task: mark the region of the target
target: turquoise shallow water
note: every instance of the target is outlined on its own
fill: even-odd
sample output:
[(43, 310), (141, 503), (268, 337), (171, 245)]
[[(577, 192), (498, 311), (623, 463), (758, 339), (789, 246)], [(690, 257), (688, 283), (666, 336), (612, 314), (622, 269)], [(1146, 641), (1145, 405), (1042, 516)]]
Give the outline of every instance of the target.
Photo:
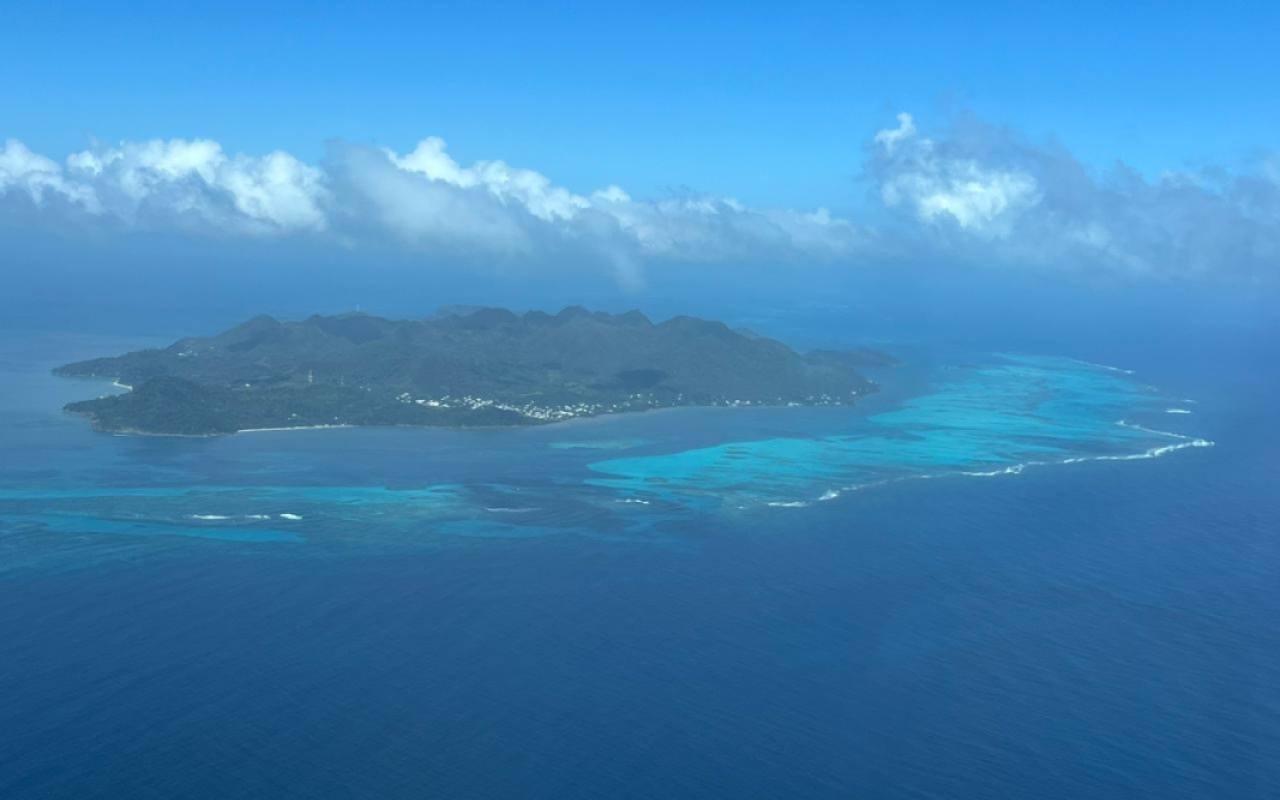
[[(1013, 474), (1029, 466), (1067, 465), (1089, 460), (1150, 458), (1210, 442), (1167, 427), (1193, 425), (1194, 414), (1168, 414), (1169, 409), (1190, 410), (1190, 401), (1170, 399), (1123, 370), (1061, 358), (1008, 354), (988, 354), (914, 370), (916, 392), (877, 399), (860, 409), (679, 409), (515, 431), (341, 430), (258, 433), (210, 440), (116, 437), (93, 434), (74, 418), (46, 424), (51, 435), (33, 439), (29, 454), (13, 448), (9, 467), (0, 473), (0, 522), (10, 537), (199, 538), (240, 543), (345, 546), (427, 545), (456, 537), (505, 538), (554, 534), (659, 539), (710, 515), (806, 505), (848, 491), (905, 479)], [(66, 448), (85, 450), (77, 470), (65, 469)], [(51, 458), (62, 466), (54, 472), (39, 470), (40, 461)], [(9, 562), (12, 569), (31, 565), (26, 557)], [(892, 385), (900, 376), (888, 371), (881, 378)]]
[(999, 355), (979, 364), (938, 368), (933, 388), (895, 409), (870, 415), (859, 431), (803, 438), (783, 438), (738, 442), (659, 455), (605, 460), (591, 464), (591, 469), (608, 476), (590, 482), (638, 497), (656, 496), (667, 500), (710, 495), (727, 504), (796, 505), (812, 499), (832, 499), (842, 492), (892, 480), (950, 475), (988, 476), (1016, 472), (1028, 466), (1075, 463), (1096, 458), (1119, 459), (1156, 457), (1184, 447), (1211, 445), (1205, 438), (1147, 427), (1131, 420), (1152, 418), (1188, 404), (1168, 399), (1122, 370), (1059, 358)]
[[(1280, 637), (1276, 635), (1280, 446), (1273, 358), (1132, 360), (1136, 375), (1053, 358), (974, 354), (886, 373), (883, 392), (858, 409), (689, 409), (511, 431), (349, 430), (267, 433), (203, 440), (100, 436), (56, 408), (103, 387), (51, 379), (49, 365), (127, 348), (98, 341), (79, 353), (57, 341), (41, 351), (0, 352), (0, 610), (0, 798), (209, 798), (583, 798), (974, 798), (1255, 800), (1280, 784)], [(1195, 399), (1187, 404), (1144, 386), (1145, 375)]]

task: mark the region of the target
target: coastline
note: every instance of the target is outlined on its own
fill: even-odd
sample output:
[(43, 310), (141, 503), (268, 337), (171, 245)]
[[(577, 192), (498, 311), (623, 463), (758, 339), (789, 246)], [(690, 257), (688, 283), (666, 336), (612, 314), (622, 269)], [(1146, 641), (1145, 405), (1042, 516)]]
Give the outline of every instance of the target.
[[(436, 429), (458, 431), (492, 431), (599, 423), (617, 418), (694, 410), (712, 410), (728, 412), (745, 412), (787, 409), (815, 409), (819, 408), (851, 410), (859, 407), (860, 401), (841, 404), (789, 406), (785, 404), (743, 406), (721, 405), (676, 405), (612, 412), (553, 420), (537, 420), (522, 424), (492, 425), (366, 424), (347, 423), (291, 426), (278, 426), (238, 429), (233, 431), (201, 433), (170, 433), (131, 428), (112, 429), (100, 426), (92, 412), (63, 410), (68, 414), (88, 418), (94, 430), (101, 433), (118, 436), (169, 437), (203, 439), (254, 433), (269, 433), (347, 429), (377, 429), (381, 428)], [(859, 396), (859, 400), (874, 393)]]
[[(239, 429), (227, 435), (232, 435), (244, 433), (275, 432), (306, 430), (320, 430), (363, 427), (386, 427), (384, 426), (361, 426), (343, 423), (345, 424), (328, 424), (304, 426), (292, 426), (270, 427)], [(430, 427), (428, 426), (413, 426), (416, 427)]]
[[(833, 404), (801, 404), (793, 405), (785, 403), (752, 405), (684, 404), (634, 409), (548, 420), (531, 420), (522, 424), (494, 425), (367, 424), (344, 423), (289, 426), (285, 425), (237, 429), (232, 431), (199, 433), (172, 433), (133, 428), (110, 428), (101, 426), (93, 412), (63, 409), (64, 413), (87, 418), (95, 431), (115, 436), (169, 437), (199, 439), (216, 438), (246, 433), (267, 433), (362, 428), (397, 428), (463, 430), (512, 430), (526, 428), (591, 423), (634, 415), (693, 410), (752, 411), (789, 408), (834, 408), (853, 409), (858, 407), (868, 398), (881, 393), (881, 383), (871, 380), (869, 389), (855, 395), (852, 402)], [(135, 387), (120, 382), (119, 377), (64, 375), (53, 369), (54, 376), (75, 380), (110, 381), (112, 386), (131, 393)]]

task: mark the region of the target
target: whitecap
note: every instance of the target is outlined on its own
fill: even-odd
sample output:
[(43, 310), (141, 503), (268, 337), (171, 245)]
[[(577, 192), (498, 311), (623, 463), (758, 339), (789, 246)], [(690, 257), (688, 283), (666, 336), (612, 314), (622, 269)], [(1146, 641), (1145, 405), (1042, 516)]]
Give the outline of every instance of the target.
[(1069, 358), (1070, 361), (1083, 365), (1128, 375), (1134, 374), (1134, 370), (1103, 364), (1073, 358)]
[(278, 515), (280, 519), (293, 520), (301, 520), (304, 518), (302, 516), (290, 513), (282, 513)]
[(979, 477), (990, 477), (1004, 475), (1012, 475), (1021, 474), (1027, 465), (1019, 463), (1008, 467), (989, 471), (964, 471), (959, 473), (966, 476)]
[(1162, 436), (1184, 440), (1190, 439), (1191, 437), (1176, 433), (1148, 428), (1125, 420), (1121, 420), (1116, 423), (1122, 427), (1147, 433)]

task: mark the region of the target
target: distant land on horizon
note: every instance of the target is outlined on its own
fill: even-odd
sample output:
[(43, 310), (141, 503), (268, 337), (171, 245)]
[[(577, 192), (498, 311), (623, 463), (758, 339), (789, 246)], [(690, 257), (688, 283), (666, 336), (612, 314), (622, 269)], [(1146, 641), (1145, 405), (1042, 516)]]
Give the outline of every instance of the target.
[(454, 306), (420, 320), (392, 320), (358, 312), (285, 323), (264, 315), (211, 337), (181, 339), (170, 346), (68, 364), (53, 371), (59, 376), (112, 379), (131, 391), (69, 404), (65, 410), (88, 416), (99, 430), (122, 433), (206, 436), (258, 429), (396, 425), (464, 427), (535, 425), (588, 416), (679, 406), (789, 406), (849, 405), (876, 388), (857, 368), (895, 364), (893, 356), (867, 349), (798, 353), (780, 342), (710, 320), (681, 315), (656, 324), (638, 310), (614, 315), (571, 306), (554, 315), (539, 311), (517, 314), (506, 309)]

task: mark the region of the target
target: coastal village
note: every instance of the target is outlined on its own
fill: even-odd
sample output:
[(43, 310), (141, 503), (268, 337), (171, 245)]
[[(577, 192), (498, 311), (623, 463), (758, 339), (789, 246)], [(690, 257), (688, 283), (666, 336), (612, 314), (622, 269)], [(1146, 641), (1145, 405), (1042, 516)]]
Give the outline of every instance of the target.
[(720, 398), (694, 403), (681, 394), (664, 401), (651, 394), (633, 394), (624, 400), (611, 403), (593, 403), (581, 402), (550, 406), (533, 403), (515, 403), (468, 395), (456, 397), (445, 395), (438, 398), (426, 397), (418, 398), (407, 392), (397, 395), (399, 402), (437, 409), (497, 410), (517, 413), (531, 420), (549, 422), (614, 413), (691, 405), (738, 408), (743, 407), (789, 407), (850, 405), (859, 394), (851, 390), (847, 399), (825, 394), (807, 397), (802, 401), (778, 399), (774, 400)]

